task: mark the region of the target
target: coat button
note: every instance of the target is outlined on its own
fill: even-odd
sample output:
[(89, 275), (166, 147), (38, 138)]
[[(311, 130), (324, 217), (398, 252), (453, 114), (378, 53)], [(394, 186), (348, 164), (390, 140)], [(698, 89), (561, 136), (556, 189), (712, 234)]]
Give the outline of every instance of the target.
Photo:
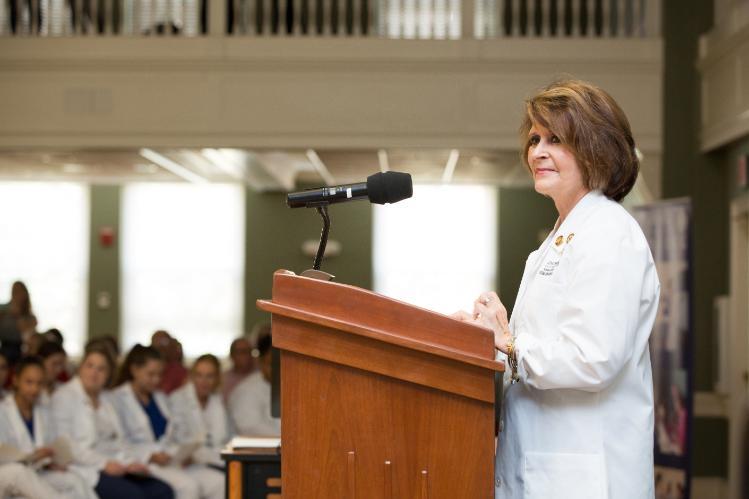
[(501, 479), (500, 478), (496, 478), (495, 483), (496, 487), (500, 487), (502, 483)]
[(504, 420), (502, 419), (500, 419), (499, 424), (499, 430), (501, 433), (504, 429)]

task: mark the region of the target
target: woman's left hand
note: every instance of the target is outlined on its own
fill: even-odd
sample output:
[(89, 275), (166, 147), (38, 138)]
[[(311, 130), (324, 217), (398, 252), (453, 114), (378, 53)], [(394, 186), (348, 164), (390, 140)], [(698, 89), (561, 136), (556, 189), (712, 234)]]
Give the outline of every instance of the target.
[(482, 293), (474, 303), (473, 318), (473, 323), (489, 329), (494, 332), (494, 339), (495, 347), (504, 353), (507, 353), (507, 344), (512, 338), (509, 327), (507, 311), (496, 293), (492, 291)]

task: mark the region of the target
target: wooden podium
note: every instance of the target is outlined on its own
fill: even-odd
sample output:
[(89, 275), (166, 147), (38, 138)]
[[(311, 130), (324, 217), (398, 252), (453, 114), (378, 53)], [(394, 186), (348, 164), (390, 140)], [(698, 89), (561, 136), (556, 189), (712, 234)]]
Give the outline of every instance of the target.
[(274, 274), (272, 300), (258, 300), (258, 308), (272, 313), (273, 345), (281, 350), (282, 489), (283, 499), (488, 499), (494, 497), (494, 426), (495, 372), (504, 370), (504, 364), (494, 361), (493, 335), (490, 331), (355, 287), (303, 277), (281, 270)]

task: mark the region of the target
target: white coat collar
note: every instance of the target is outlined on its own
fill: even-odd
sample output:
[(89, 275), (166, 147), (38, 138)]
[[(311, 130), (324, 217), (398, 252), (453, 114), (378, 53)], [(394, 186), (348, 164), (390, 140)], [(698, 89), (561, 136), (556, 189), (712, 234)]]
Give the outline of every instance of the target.
[(522, 308), (525, 296), (530, 284), (535, 278), (549, 251), (563, 252), (568, 243), (572, 242), (577, 233), (593, 211), (601, 204), (607, 201), (606, 196), (599, 190), (593, 190), (585, 194), (573, 208), (561, 224), (558, 218), (553, 229), (538, 249), (533, 261), (529, 261), (519, 289), (510, 322), (510, 329), (514, 329), (515, 319)]
[(156, 438), (147, 415), (142, 405), (133, 390), (132, 383), (128, 382), (122, 387), (123, 393), (132, 408), (130, 415), (138, 419), (138, 425), (144, 428), (148, 432), (151, 441), (156, 441)]
[(43, 419), (38, 404), (33, 407), (34, 440), (32, 440), (25, 423), (22, 418), (14, 397), (11, 393), (2, 401), (2, 403), (14, 432), (18, 438), (19, 446), (19, 450), (26, 452), (31, 452), (37, 447), (41, 447), (45, 441), (45, 431)]

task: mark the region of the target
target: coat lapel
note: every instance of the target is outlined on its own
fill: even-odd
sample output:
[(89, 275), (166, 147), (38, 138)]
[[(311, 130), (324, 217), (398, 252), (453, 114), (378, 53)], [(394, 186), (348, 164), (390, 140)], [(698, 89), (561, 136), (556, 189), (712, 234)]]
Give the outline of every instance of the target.
[(510, 322), (510, 329), (514, 331), (517, 318), (522, 316), (528, 290), (535, 280), (542, 265), (547, 259), (547, 255), (552, 251), (562, 251), (568, 242), (569, 235), (575, 232), (594, 210), (596, 206), (607, 199), (600, 191), (590, 191), (579, 201), (561, 225), (557, 219), (554, 229), (540, 247), (534, 261), (529, 261), (524, 273)]

